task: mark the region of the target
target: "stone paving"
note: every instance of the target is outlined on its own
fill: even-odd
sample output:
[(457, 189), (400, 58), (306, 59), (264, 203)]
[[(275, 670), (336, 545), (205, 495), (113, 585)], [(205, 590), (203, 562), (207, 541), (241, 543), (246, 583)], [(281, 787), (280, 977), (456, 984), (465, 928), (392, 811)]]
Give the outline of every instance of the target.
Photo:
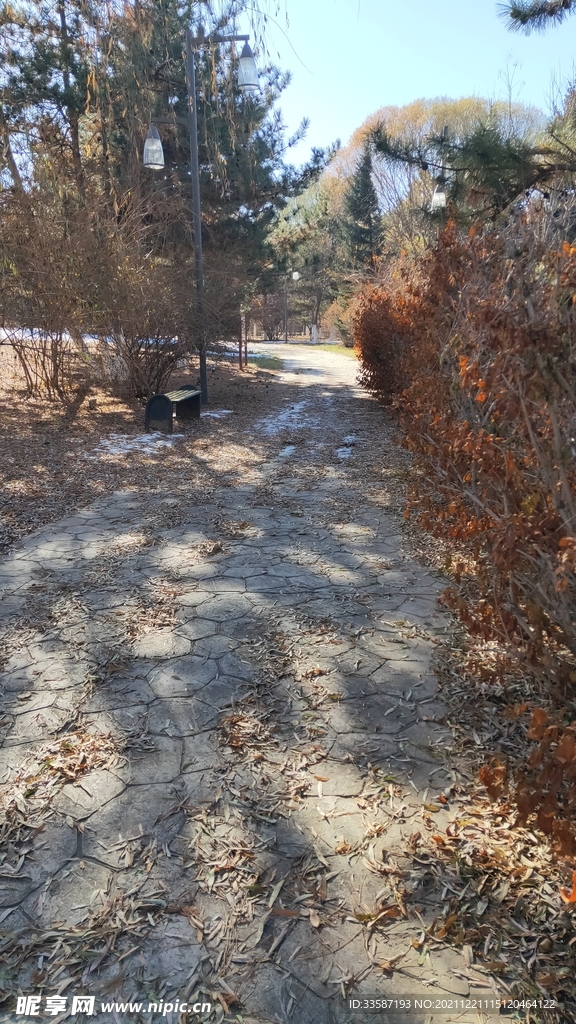
[[(403, 543), (399, 512), (386, 509), (385, 488), (366, 468), (376, 438), (383, 463), (393, 458), (390, 431), (377, 404), (356, 386), (353, 359), (287, 345), (283, 382), (293, 388), (294, 399), (234, 437), (239, 464), (206, 494), (117, 493), (31, 536), (0, 563), (3, 630), (1, 792), (21, 830), (9, 832), (3, 865), (0, 927), (8, 965), (1, 977), (10, 1005), (18, 993), (93, 994), (100, 1000), (210, 999), (214, 1009), (202, 1019), (313, 1024), (376, 1018), (346, 1012), (343, 994), (469, 995), (461, 954), (441, 944), (423, 956), (418, 936), (439, 910), (428, 897), (426, 862), (414, 858), (416, 835), (449, 819), (433, 799), (452, 782), (441, 748), (450, 738), (431, 665), (435, 639), (447, 626), (435, 601), (444, 583), (412, 560)], [(150, 1020), (133, 1011), (101, 1011), (102, 1021)], [(78, 747), (86, 752), (69, 774), (57, 768)], [(169, 1010), (162, 1020), (200, 1019)], [(397, 1019), (424, 1022), (425, 1013)]]

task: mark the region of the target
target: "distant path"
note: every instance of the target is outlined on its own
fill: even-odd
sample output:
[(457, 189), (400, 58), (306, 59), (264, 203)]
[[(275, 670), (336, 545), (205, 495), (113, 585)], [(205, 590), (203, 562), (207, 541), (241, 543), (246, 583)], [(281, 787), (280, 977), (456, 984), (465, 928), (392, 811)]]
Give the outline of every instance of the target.
[[(355, 360), (304, 345), (273, 348), (286, 362), (279, 386), (270, 385), (270, 412), (248, 425), (226, 418), (210, 446), (190, 445), (191, 460), (203, 460), (214, 484), (208, 493), (118, 493), (29, 537), (0, 566), (3, 601), (0, 623), (9, 655), (0, 676), (3, 698), (2, 796), (9, 805), (9, 840), (0, 913), (8, 947), (7, 969), (13, 991), (95, 995), (99, 999), (199, 998), (218, 991), (225, 1020), (321, 1024), (347, 1019), (341, 993), (360, 977), (359, 993), (429, 991), (418, 984), (434, 975), (447, 991), (464, 993), (468, 985), (450, 971), (463, 963), (456, 950), (439, 947), (423, 967), (411, 942), (439, 910), (427, 901), (424, 867), (414, 860), (415, 834), (432, 827), (426, 807), (449, 782), (441, 757), (446, 728), (433, 721), (442, 715), (430, 662), (435, 636), (445, 627), (435, 602), (443, 583), (410, 559), (403, 546), (399, 515), (387, 509), (386, 475), (401, 466), (380, 408), (357, 385)], [(135, 1021), (139, 1016), (119, 1011), (106, 1020)], [(400, 964), (391, 982), (379, 965)], [(68, 951), (64, 957), (53, 933), (60, 933)], [(434, 825), (448, 821), (442, 810), (434, 815)]]

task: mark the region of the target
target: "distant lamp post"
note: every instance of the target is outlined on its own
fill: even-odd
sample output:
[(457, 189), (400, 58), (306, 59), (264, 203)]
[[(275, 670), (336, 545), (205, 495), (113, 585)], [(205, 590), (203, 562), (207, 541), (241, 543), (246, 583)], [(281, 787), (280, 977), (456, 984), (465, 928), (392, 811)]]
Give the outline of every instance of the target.
[(143, 163), (146, 168), (154, 170), (160, 170), (164, 168), (164, 158), (163, 149), (159, 133), (157, 127), (153, 124), (151, 124), (148, 131), (144, 146)]
[[(284, 340), (286, 344), (288, 341), (288, 273), (285, 276), (284, 303)], [(297, 271), (292, 271), (291, 276), (293, 281), (298, 281), (300, 278), (300, 273)]]
[(144, 166), (153, 170), (161, 170), (164, 166), (164, 156), (159, 133), (155, 124), (183, 124), (188, 127), (190, 143), (190, 160), (192, 187), (193, 237), (194, 241), (197, 302), (201, 334), (199, 347), (201, 400), (204, 405), (208, 403), (206, 347), (206, 316), (203, 269), (201, 222), (200, 185), (198, 145), (198, 132), (196, 86), (196, 52), (205, 46), (226, 42), (243, 41), (244, 45), (239, 61), (238, 76), (238, 87), (244, 96), (259, 90), (257, 66), (246, 35), (222, 35), (218, 33), (206, 37), (201, 27), (196, 38), (188, 27), (185, 32), (186, 71), (188, 95), (188, 117), (155, 118), (151, 124), (145, 141), (143, 161)]

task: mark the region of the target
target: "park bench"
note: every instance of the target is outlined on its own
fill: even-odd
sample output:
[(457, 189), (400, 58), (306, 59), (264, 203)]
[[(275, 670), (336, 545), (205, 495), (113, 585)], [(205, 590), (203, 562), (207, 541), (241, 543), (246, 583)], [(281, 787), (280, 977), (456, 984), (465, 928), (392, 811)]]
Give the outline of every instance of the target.
[(145, 429), (150, 431), (154, 430), (166, 433), (171, 433), (173, 429), (173, 416), (175, 412), (178, 419), (185, 420), (200, 418), (201, 398), (201, 392), (193, 385), (185, 385), (176, 390), (161, 394), (155, 394), (147, 400), (145, 414)]

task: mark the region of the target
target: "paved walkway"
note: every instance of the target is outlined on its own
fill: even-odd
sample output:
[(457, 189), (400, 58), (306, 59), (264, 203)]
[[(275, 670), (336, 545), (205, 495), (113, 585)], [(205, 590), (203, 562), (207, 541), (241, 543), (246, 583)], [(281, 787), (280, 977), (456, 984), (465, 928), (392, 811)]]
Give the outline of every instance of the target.
[[(4, 691), (0, 775), (7, 812), (0, 917), (7, 966), (1, 978), (13, 1003), (17, 992), (63, 996), (92, 993), (100, 1001), (211, 1000), (212, 1019), (311, 1024), (365, 1018), (344, 1013), (343, 994), (468, 994), (461, 955), (442, 944), (427, 953), (422, 928), (439, 910), (427, 901), (427, 860), (417, 858), (418, 836), (448, 818), (434, 800), (451, 782), (441, 759), (445, 728), (430, 662), (435, 634), (445, 626), (435, 602), (443, 583), (413, 562), (403, 548), (399, 515), (387, 510), (386, 474), (398, 461), (380, 407), (355, 385), (355, 361), (306, 347), (287, 346), (284, 379), (292, 397), (271, 416), (235, 432), (232, 416), (222, 422), (222, 452), (191, 454), (216, 466), (212, 493), (117, 493), (66, 520), (39, 530), (0, 564), (1, 624), (8, 647), (0, 682)], [(102, 1012), (100, 1020), (140, 1020), (137, 1011)]]

